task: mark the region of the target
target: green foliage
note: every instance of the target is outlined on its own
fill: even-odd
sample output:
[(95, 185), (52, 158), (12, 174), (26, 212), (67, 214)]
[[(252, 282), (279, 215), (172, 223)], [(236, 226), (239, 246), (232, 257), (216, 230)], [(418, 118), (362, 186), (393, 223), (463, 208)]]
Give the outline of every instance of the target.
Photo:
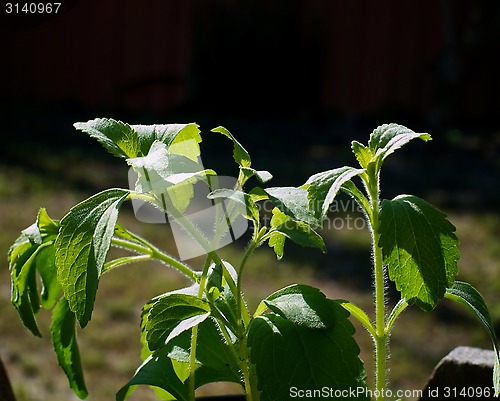
[(349, 181), (354, 177), (364, 172), (364, 169), (356, 169), (349, 167), (344, 167), (317, 174), (309, 178), (305, 185), (307, 187), (309, 203), (310, 208), (314, 211), (316, 219), (320, 219), (326, 215), (329, 207), (345, 182)]
[(432, 310), (440, 299), (444, 297), (446, 289), (452, 285), (458, 272), (457, 262), (459, 258), (458, 241), (454, 234), (455, 228), (447, 219), (445, 215), (423, 200), (413, 196), (403, 195), (393, 199), (383, 201), (380, 219), (380, 243), (385, 263), (388, 268), (390, 279), (394, 281), (403, 298), (410, 302), (415, 301), (418, 306), (424, 310)]
[[(197, 124), (131, 125), (115, 120), (102, 118), (75, 124), (77, 129), (87, 133), (114, 155), (124, 159), (138, 174), (135, 190), (107, 189), (74, 206), (61, 221), (52, 220), (42, 208), (35, 223), (23, 231), (8, 252), (12, 289), (12, 302), (25, 326), (35, 335), (42, 336), (35, 317), (41, 308), (52, 309), (51, 336), (57, 358), (75, 394), (82, 399), (87, 395), (76, 335), (77, 321), (83, 329), (90, 321), (101, 276), (126, 264), (155, 259), (175, 269), (192, 281), (190, 286), (154, 297), (143, 307), (140, 324), (143, 362), (129, 382), (118, 391), (116, 400), (125, 400), (139, 384), (151, 386), (162, 400), (194, 400), (196, 389), (206, 384), (221, 381), (239, 383), (246, 392), (247, 401), (290, 399), (293, 388), (321, 391), (321, 398), (330, 399), (335, 390), (366, 389), (366, 375), (349, 317), (356, 318), (367, 330), (375, 346), (375, 389), (381, 401), (386, 389), (388, 336), (399, 315), (413, 302), (425, 311), (432, 310), (443, 297), (465, 306), (480, 320), (488, 332), (498, 357), (497, 341), (488, 310), (482, 296), (469, 284), (456, 281), (459, 255), (453, 226), (441, 212), (423, 200), (407, 194), (390, 200), (380, 199), (380, 171), (385, 158), (413, 139), (431, 140), (429, 136), (396, 124), (382, 125), (373, 131), (366, 146), (354, 140), (351, 147), (360, 168), (342, 167), (315, 174), (300, 187), (244, 188), (253, 176), (262, 184), (273, 178), (269, 172), (253, 169), (249, 153), (224, 126), (213, 129), (231, 140), (238, 178), (233, 188), (217, 188), (217, 172), (203, 167), (200, 161), (201, 134)], [(315, 229), (322, 226), (336, 197), (342, 191), (353, 197), (364, 213), (372, 233), (375, 318), (350, 301), (329, 299), (317, 288), (296, 284), (277, 291), (262, 301), (252, 314), (248, 307), (243, 292), (243, 273), (253, 250), (267, 242), (280, 260), (285, 255), (285, 240), (326, 252), (326, 244)], [(236, 269), (211, 248), (200, 227), (186, 219), (177, 219), (191, 239), (207, 251), (203, 271), (197, 271), (187, 264), (164, 252), (118, 223), (119, 209), (126, 199), (139, 199), (149, 202), (170, 216), (182, 217), (194, 202), (194, 187), (201, 180), (208, 186), (209, 199), (220, 207), (214, 230), (221, 238), (241, 214), (252, 225), (253, 233)], [(386, 310), (385, 273), (395, 283), (401, 297), (389, 314)], [(261, 201), (273, 202), (272, 216), (268, 224), (258, 206)], [(496, 392), (500, 392), (500, 365), (497, 359), (493, 380)], [(110, 259), (108, 252), (113, 245), (130, 254)], [(358, 398), (367, 400), (367, 392), (358, 392)]]
[[(336, 302), (328, 299), (317, 289), (306, 286), (293, 286), (284, 289), (268, 297), (265, 303), (273, 312), (256, 318), (251, 324), (249, 336), (249, 346), (251, 350), (251, 359), (256, 367), (261, 400), (281, 400), (290, 398), (291, 389), (318, 389), (327, 388), (331, 391), (355, 389), (365, 387), (365, 375), (362, 363), (358, 358), (359, 348), (353, 338), (354, 328), (348, 319), (349, 313)], [(361, 396), (357, 399), (369, 399)], [(332, 399), (328, 395), (325, 399)]]
[[(73, 127), (88, 134), (104, 146), (109, 152), (115, 156), (125, 158), (132, 158), (144, 156), (148, 154), (152, 145), (156, 140), (168, 146), (172, 144), (178, 135), (182, 136), (187, 135), (198, 143), (202, 140), (199, 135), (199, 130), (197, 124), (177, 124), (155, 125), (129, 125), (120, 121), (104, 118), (99, 118), (83, 123), (75, 123)], [(183, 151), (177, 154), (186, 155)]]
[(302, 221), (310, 225), (319, 226), (321, 222), (321, 220), (315, 217), (313, 211), (309, 206), (308, 193), (305, 188), (285, 187), (277, 187), (265, 189), (266, 193), (278, 209), (295, 220)]
[(210, 306), (207, 302), (193, 295), (173, 293), (159, 298), (150, 308), (147, 316), (147, 320), (145, 328), (147, 334), (146, 339), (150, 350), (157, 350), (184, 331), (189, 329), (205, 320), (210, 315)]
[(52, 323), (50, 328), (52, 336), (52, 340), (55, 352), (59, 363), (66, 375), (69, 381), (70, 386), (78, 397), (85, 398), (88, 393), (85, 384), (78, 345), (76, 335), (76, 323), (75, 314), (70, 311), (68, 303), (66, 299), (62, 298), (58, 303), (54, 309), (52, 317)]
[[(55, 280), (56, 272), (54, 261), (54, 244), (59, 228), (59, 222), (52, 220), (43, 208), (38, 213), (37, 221), (32, 225), (24, 230), (9, 250), (8, 257), (12, 285), (11, 298), (12, 303), (18, 312), (23, 323), (34, 335), (42, 337), (36, 322), (35, 314), (40, 310), (41, 305), (47, 308), (51, 308), (55, 302), (60, 292), (60, 284)], [(36, 276), (37, 270), (40, 276), (42, 284), (41, 299), (38, 293)]]
[(91, 317), (99, 280), (111, 242), (118, 216), (119, 208), (123, 202), (129, 195), (131, 191), (119, 189), (112, 189), (101, 192), (73, 207), (70, 211), (61, 221), (61, 226), (55, 243), (56, 253), (57, 278), (63, 289), (71, 311), (75, 313), (81, 327), (85, 327)]
[(500, 396), (500, 365), (499, 352), (495, 330), (486, 304), (481, 294), (470, 284), (463, 282), (455, 281), (450, 289), (449, 287), (446, 292), (445, 297), (465, 307), (477, 317), (486, 329), (491, 339), (495, 353), (495, 361), (493, 373), (493, 383), (496, 397)]

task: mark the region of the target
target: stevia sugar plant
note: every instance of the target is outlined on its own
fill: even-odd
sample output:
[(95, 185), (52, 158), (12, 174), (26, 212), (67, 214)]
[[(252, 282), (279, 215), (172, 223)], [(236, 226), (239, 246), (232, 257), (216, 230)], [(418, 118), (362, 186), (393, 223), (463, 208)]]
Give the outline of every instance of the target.
[[(372, 133), (366, 146), (354, 140), (351, 147), (359, 165), (358, 167), (341, 167), (313, 175), (301, 188), (307, 191), (308, 205), (315, 219), (324, 220), (333, 201), (340, 191), (347, 193), (355, 200), (363, 212), (371, 231), (374, 300), (375, 308), (372, 320), (366, 311), (347, 301), (339, 301), (366, 329), (373, 339), (375, 351), (375, 390), (372, 394), (378, 400), (384, 400), (387, 393), (387, 354), (390, 334), (398, 316), (410, 305), (415, 305), (426, 312), (433, 310), (441, 299), (446, 298), (463, 306), (472, 312), (485, 327), (492, 341), (496, 358), (493, 371), (492, 394), (499, 395), (500, 389), (499, 357), (495, 332), (485, 303), (480, 293), (468, 283), (457, 281), (459, 254), (455, 228), (447, 219), (445, 215), (423, 199), (410, 195), (399, 195), (392, 199), (381, 199), (381, 171), (385, 159), (413, 139), (430, 140), (431, 135), (417, 133), (399, 124), (388, 124), (377, 127)], [(400, 296), (392, 310), (387, 310), (386, 283), (388, 279), (394, 282)]]
[[(282, 257), (287, 240), (325, 251), (325, 244), (310, 224), (310, 212), (292, 213), (279, 201), (280, 189), (247, 188), (249, 182), (264, 183), (271, 178), (270, 172), (254, 170), (249, 154), (227, 129), (218, 126), (209, 135), (224, 135), (233, 145), (227, 161), (235, 164), (235, 178), (221, 177), (201, 164), (200, 152), (201, 134), (197, 124), (131, 125), (110, 119), (97, 119), (74, 126), (95, 139), (113, 155), (122, 158), (133, 169), (136, 179), (132, 189), (115, 188), (107, 189), (77, 204), (60, 220), (51, 218), (45, 209), (40, 209), (35, 223), (23, 231), (8, 253), (12, 285), (12, 302), (27, 329), (37, 336), (42, 336), (37, 324), (37, 315), (40, 309), (49, 309), (53, 315), (50, 330), (55, 353), (72, 389), (82, 399), (88, 395), (77, 340), (76, 327), (85, 328), (90, 321), (100, 281), (120, 272), (120, 266), (156, 259), (192, 280), (190, 286), (156, 295), (143, 308), (140, 322), (143, 362), (129, 382), (117, 391), (116, 400), (125, 400), (138, 385), (152, 386), (161, 400), (194, 400), (196, 388), (212, 382), (233, 382), (241, 385), (248, 401), (289, 399), (290, 389), (315, 389), (328, 388), (332, 391), (365, 390), (365, 374), (348, 311), (341, 303), (328, 299), (316, 288), (296, 284), (278, 291), (263, 300), (255, 311), (250, 311), (244, 299), (242, 277), (254, 250), (266, 242)], [(120, 224), (118, 219), (122, 204), (142, 202), (135, 215), (142, 219), (140, 210), (150, 204), (157, 212), (155, 219), (168, 217), (179, 251), (179, 258), (165, 252)], [(251, 226), (252, 234), (245, 249), (237, 260), (229, 261), (219, 257), (219, 248), (242, 235), (247, 225)], [(258, 202), (274, 198), (277, 206), (268, 224), (264, 226)], [(205, 254), (204, 268), (195, 271), (185, 260)], [(107, 254), (111, 247), (121, 248), (125, 255), (113, 258)], [(369, 399), (363, 392), (360, 399)]]
[[(196, 388), (208, 383), (222, 381), (240, 383), (248, 400), (285, 400), (307, 390), (318, 398), (329, 399), (383, 399), (387, 393), (387, 352), (390, 332), (398, 316), (411, 304), (430, 311), (442, 297), (451, 299), (472, 311), (487, 328), (496, 350), (496, 339), (486, 306), (480, 294), (469, 284), (456, 281), (458, 253), (454, 229), (443, 214), (421, 199), (406, 195), (380, 201), (380, 171), (385, 158), (414, 138), (430, 140), (428, 134), (419, 134), (395, 124), (381, 126), (372, 133), (367, 147), (355, 141), (352, 146), (359, 168), (344, 167), (316, 174), (301, 187), (248, 188), (248, 182), (267, 182), (272, 174), (252, 168), (250, 155), (228, 130), (218, 126), (211, 135), (222, 134), (232, 142), (238, 177), (228, 181), (201, 164), (200, 151), (201, 134), (196, 124), (130, 125), (110, 119), (98, 119), (74, 125), (97, 140), (113, 155), (124, 159), (134, 169), (137, 179), (133, 189), (107, 189), (74, 206), (60, 221), (50, 218), (44, 208), (40, 210), (36, 222), (23, 231), (10, 250), (8, 257), (12, 281), (12, 302), (26, 327), (35, 335), (41, 336), (35, 318), (41, 308), (52, 310), (51, 334), (55, 352), (74, 392), (81, 398), (88, 396), (76, 336), (76, 324), (85, 327), (90, 321), (100, 280), (111, 274), (119, 274), (120, 266), (153, 259), (172, 267), (192, 281), (192, 285), (155, 296), (144, 306), (141, 318), (142, 364), (128, 383), (118, 390), (116, 400), (123, 400), (140, 384), (155, 388), (159, 399), (194, 400)], [(296, 284), (275, 292), (262, 301), (254, 311), (250, 311), (244, 299), (242, 278), (249, 259), (256, 248), (267, 242), (279, 259), (283, 258), (286, 240), (325, 251), (324, 242), (314, 229), (321, 226), (338, 191), (347, 192), (359, 203), (372, 230), (375, 312), (373, 321), (368, 313), (348, 301), (327, 299), (317, 288)], [(164, 252), (118, 223), (119, 207), (127, 201), (148, 203), (167, 216), (176, 236), (180, 259)], [(359, 320), (374, 339), (376, 360), (375, 389), (366, 389), (365, 374), (349, 315)], [(218, 249), (241, 235), (246, 223), (252, 227), (252, 236), (238, 261), (227, 261), (219, 256)], [(387, 274), (401, 293), (401, 299), (391, 311), (387, 311), (384, 288)], [(269, 200), (275, 205), (269, 224), (265, 225), (258, 204)], [(205, 254), (205, 261), (201, 272), (194, 269), (183, 260)], [(129, 254), (114, 259), (107, 257), (110, 247), (120, 248)], [(498, 359), (494, 374), (495, 392), (499, 390)]]

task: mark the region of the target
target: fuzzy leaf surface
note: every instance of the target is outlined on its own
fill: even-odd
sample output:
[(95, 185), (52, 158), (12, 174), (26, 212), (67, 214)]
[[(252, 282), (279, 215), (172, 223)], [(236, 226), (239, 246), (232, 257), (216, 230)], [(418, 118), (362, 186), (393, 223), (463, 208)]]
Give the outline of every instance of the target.
[[(229, 349), (227, 343), (214, 319), (210, 318), (199, 324), (198, 329), (198, 342), (196, 356), (196, 362), (198, 366), (195, 372), (195, 387), (197, 388), (205, 384), (224, 381), (236, 383), (240, 383), (240, 375), (238, 363)], [(180, 362), (189, 362), (190, 352), (191, 330), (184, 332), (173, 340), (164, 348), (170, 358)], [(232, 338), (233, 347), (237, 339)]]
[[(278, 231), (275, 231), (270, 234), (270, 237), (268, 243), (269, 247), (273, 248), (274, 251), (279, 261), (283, 257), (286, 238), (285, 234)], [(272, 211), (272, 217), (270, 223), (270, 227), (278, 227), (282, 225), (291, 220), (291, 217), (282, 212), (276, 207)]]
[(276, 227), (276, 231), (281, 234), (290, 239), (295, 243), (304, 247), (308, 247), (320, 249), (324, 253), (326, 253), (326, 246), (322, 237), (307, 224), (303, 222), (294, 220), (290, 220)]
[(422, 309), (426, 311), (432, 310), (440, 299), (444, 297), (446, 289), (452, 285), (458, 272), (457, 262), (460, 256), (458, 249), (458, 241), (454, 233), (456, 228), (446, 219), (444, 214), (425, 201), (417, 197), (408, 195), (403, 195), (390, 200), (383, 200), (380, 218), (380, 241), (384, 262), (388, 266), (389, 278), (394, 281), (402, 297), (410, 303), (414, 302)]
[(332, 308), (336, 309), (336, 301), (328, 300), (324, 294), (319, 289), (306, 285), (301, 285), (295, 284), (279, 290), (266, 298), (264, 302), (272, 312), (281, 316), (296, 325), (316, 329), (325, 329), (333, 327), (336, 321), (335, 316), (332, 312)]
[(232, 215), (235, 213), (242, 213), (246, 219), (257, 221), (259, 220), (259, 212), (258, 208), (249, 194), (233, 189), (217, 189), (208, 195), (208, 199), (226, 199), (230, 202), (226, 202), (226, 215), (229, 220), (234, 220), (235, 216)]
[(132, 128), (127, 124), (113, 119), (99, 118), (84, 123), (80, 122), (74, 124), (75, 128), (86, 133), (97, 141), (112, 154), (117, 157), (127, 158), (134, 157), (140, 153), (141, 148), (139, 138)]
[(369, 148), (366, 146), (357, 141), (352, 141), (351, 146), (351, 148), (355, 156), (358, 161), (360, 166), (365, 169), (367, 168), (369, 164), (372, 160), (374, 156)]
[(377, 164), (379, 169), (385, 158), (404, 145), (414, 139), (419, 138), (425, 141), (428, 141), (432, 139), (430, 135), (426, 133), (417, 133), (406, 127), (398, 124), (391, 123), (382, 125), (376, 128), (372, 133), (369, 140), (368, 147), (372, 155), (377, 158)]
[(138, 174), (138, 178), (135, 189), (138, 193), (148, 193), (154, 195), (157, 200), (155, 205), (164, 211), (170, 210), (172, 213), (176, 210), (180, 212), (185, 211), (194, 195), (193, 185), (199, 179), (205, 179), (209, 175), (215, 175), (214, 170), (204, 170), (202, 165), (183, 154), (170, 153), (168, 146), (156, 140), (152, 145), (148, 154), (143, 157), (128, 159), (127, 161), (134, 169)]
[[(348, 319), (349, 313), (334, 301), (328, 299), (317, 290), (304, 286), (292, 286), (273, 295), (274, 301), (269, 301), (269, 307), (274, 309), (278, 313), (270, 313), (256, 317), (250, 327), (248, 342), (250, 349), (251, 362), (255, 365), (262, 401), (290, 399), (290, 388), (319, 390), (325, 387), (339, 390), (366, 386), (363, 364), (359, 358), (359, 348), (352, 336), (355, 330)], [(319, 399), (331, 399), (330, 396)]]
[(275, 205), (277, 207), (284, 213), (297, 220), (305, 222), (312, 225), (319, 225), (320, 221), (314, 216), (314, 212), (310, 209), (307, 190), (303, 188), (289, 187), (274, 187), (272, 188), (267, 188), (264, 190)]
[(342, 167), (339, 168), (316, 174), (309, 178), (306, 183), (307, 190), (310, 208), (314, 211), (315, 218), (322, 220), (326, 215), (331, 204), (340, 190), (343, 184), (350, 180), (354, 177), (363, 173), (365, 169), (357, 169), (350, 167)]
[(495, 363), (493, 371), (493, 383), (496, 397), (500, 396), (500, 364), (498, 344), (494, 326), (485, 302), (481, 294), (471, 285), (465, 282), (454, 281), (452, 287), (447, 289), (445, 297), (465, 307), (475, 315), (481, 322), (486, 329), (492, 342), (495, 353)]
[[(114, 156), (125, 158), (133, 158), (146, 155), (149, 151), (151, 146), (157, 140), (168, 145), (174, 142), (175, 138), (179, 135), (183, 136), (183, 139), (192, 139), (196, 142), (200, 143), (198, 126), (193, 123), (189, 124), (143, 125), (130, 125), (113, 119), (105, 118), (99, 118), (86, 122), (79, 122), (74, 124), (75, 128), (86, 133), (90, 136), (94, 138)], [(188, 149), (189, 155), (194, 151), (199, 151), (196, 145)], [(185, 154), (185, 149), (179, 154)]]
[(197, 143), (201, 142), (199, 126), (195, 123), (181, 124), (177, 124), (133, 125), (130, 127), (137, 133), (141, 147), (141, 152), (138, 154), (130, 157), (144, 156), (148, 154), (152, 145), (156, 141), (161, 142), (168, 146), (172, 144), (179, 134), (184, 139), (192, 139)]
[(250, 167), (241, 167), (240, 165), (240, 170), (244, 178), (243, 179), (242, 185), (250, 178), (254, 176), (262, 183), (265, 183), (272, 179), (272, 177), (273, 177), (271, 173), (265, 170), (256, 170)]
[(250, 167), (251, 163), (251, 159), (249, 154), (246, 150), (236, 139), (226, 128), (220, 126), (211, 130), (212, 132), (219, 133), (225, 136), (230, 139), (233, 143), (233, 157), (237, 164), (242, 167)]
[(189, 389), (178, 377), (173, 365), (172, 360), (163, 352), (157, 351), (146, 359), (143, 364), (139, 367), (130, 381), (117, 392), (116, 397), (116, 401), (124, 401), (135, 389), (139, 385), (145, 385), (157, 387), (166, 391), (173, 396), (175, 400), (184, 401), (189, 401)]
[(76, 335), (76, 323), (75, 314), (70, 311), (66, 298), (62, 298), (53, 310), (51, 328), (52, 341), (59, 364), (65, 373), (68, 379), (71, 388), (79, 398), (83, 399), (87, 397), (88, 393), (86, 388), (79, 350)]
[(189, 329), (205, 320), (210, 315), (210, 306), (207, 302), (192, 295), (174, 293), (160, 298), (152, 306), (149, 312), (145, 329), (146, 331), (146, 338), (150, 350), (155, 350), (161, 347), (168, 341), (182, 332)]
[[(59, 222), (52, 220), (42, 207), (39, 212), (35, 223), (23, 231), (10, 249), (8, 255), (8, 259), (11, 276), (11, 300), (25, 326), (36, 336), (41, 336), (35, 317), (40, 308), (40, 304), (46, 308), (52, 308), (61, 290), (55, 277), (54, 250), (53, 244), (59, 229)], [(36, 275), (37, 271), (40, 275), (42, 284), (41, 300), (38, 292)]]
[(57, 278), (62, 287), (69, 304), (70, 310), (74, 312), (82, 327), (86, 325), (90, 319), (92, 312), (99, 280), (111, 242), (118, 216), (120, 206), (128, 196), (130, 191), (122, 189), (110, 189), (97, 194), (75, 206), (71, 210), (61, 221), (60, 231), (55, 242), (56, 254)]
[[(180, 363), (190, 363), (190, 346), (192, 327), (188, 330), (184, 331), (150, 355), (136, 372), (131, 381), (118, 392), (116, 399), (119, 401), (123, 400), (132, 393), (136, 385), (148, 385), (158, 387), (173, 395), (179, 400), (189, 400), (189, 390), (188, 379), (179, 377), (174, 369), (173, 364)], [(238, 363), (229, 350), (226, 342), (214, 320), (210, 318), (198, 324), (198, 339), (196, 356), (195, 389), (205, 384), (224, 381), (238, 383), (240, 382), (239, 369)], [(191, 289), (185, 289), (188, 293)]]

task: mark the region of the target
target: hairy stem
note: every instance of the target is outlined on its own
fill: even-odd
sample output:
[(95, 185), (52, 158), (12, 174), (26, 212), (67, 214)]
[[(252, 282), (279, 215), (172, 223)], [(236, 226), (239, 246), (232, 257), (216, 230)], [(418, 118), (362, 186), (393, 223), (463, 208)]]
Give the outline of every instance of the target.
[(378, 173), (370, 174), (367, 186), (371, 202), (371, 214), (370, 219), (372, 235), (372, 245), (374, 272), (375, 298), (375, 376), (375, 384), (377, 392), (376, 401), (383, 401), (386, 386), (387, 358), (386, 354), (388, 337), (385, 330), (386, 326), (385, 321), (386, 317), (385, 304), (385, 280), (382, 256), (382, 251), (379, 245), (380, 235), (379, 231), (380, 223), (379, 180)]
[(192, 280), (197, 281), (199, 276), (187, 265), (181, 262), (172, 256), (167, 254), (159, 249), (143, 240), (141, 244), (120, 238), (114, 237), (112, 239), (112, 245), (116, 247), (122, 248), (132, 252), (144, 255), (149, 255), (151, 259), (156, 259), (174, 268)]
[(237, 334), (239, 342), (240, 364), (244, 381), (246, 396), (247, 401), (259, 401), (259, 395), (254, 385), (255, 381), (252, 377), (252, 374), (249, 367), (249, 358), (246, 337), (246, 332), (249, 322), (249, 318), (245, 319), (245, 315), (248, 315), (247, 306), (243, 303), (242, 292), (242, 280), (244, 269), (248, 260), (248, 259), (253, 252), (261, 243), (261, 241), (257, 235), (252, 237), (252, 239), (247, 249), (240, 265), (238, 273), (237, 286), (236, 290), (238, 294), (237, 301), (237, 311), (238, 315), (237, 320), (238, 321)]

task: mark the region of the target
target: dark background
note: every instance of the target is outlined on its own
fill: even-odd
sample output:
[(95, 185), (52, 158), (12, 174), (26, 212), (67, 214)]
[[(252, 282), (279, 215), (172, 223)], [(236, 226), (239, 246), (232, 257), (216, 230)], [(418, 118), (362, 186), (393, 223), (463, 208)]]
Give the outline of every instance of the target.
[[(27, 157), (24, 146), (28, 142), (32, 152), (74, 147), (91, 152), (102, 151), (72, 128), (72, 122), (103, 116), (134, 123), (199, 122), (203, 132), (222, 124), (232, 131), (253, 155), (255, 168), (266, 168), (275, 173), (275, 185), (299, 185), (313, 173), (354, 161), (348, 154), (351, 139), (366, 141), (371, 131), (381, 123), (398, 122), (418, 131), (429, 131), (436, 140), (427, 146), (412, 145), (399, 163), (387, 166), (388, 182), (413, 184), (396, 188), (419, 194), (431, 193), (445, 206), (496, 208), (500, 197), (498, 187), (500, 128), (497, 117), (500, 110), (500, 3), (495, 1), (449, 0), (431, 1), (237, 0), (109, 0), (63, 0), (58, 15), (3, 14), (1, 100), (2, 128), (8, 163), (36, 164), (36, 158)], [(218, 143), (206, 145), (205, 164), (218, 162)]]

